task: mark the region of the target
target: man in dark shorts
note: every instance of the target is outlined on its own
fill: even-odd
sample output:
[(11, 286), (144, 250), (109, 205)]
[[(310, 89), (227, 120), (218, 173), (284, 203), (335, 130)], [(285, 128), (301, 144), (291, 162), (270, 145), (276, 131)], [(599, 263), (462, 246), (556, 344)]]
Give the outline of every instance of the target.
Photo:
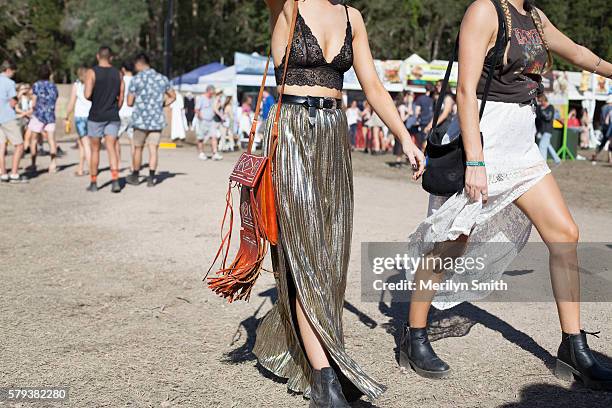
[(89, 114), (87, 127), (91, 142), (90, 184), (86, 191), (94, 192), (98, 190), (97, 181), (101, 140), (104, 136), (112, 178), (111, 192), (118, 193), (122, 190), (118, 181), (119, 171), (119, 161), (116, 146), (120, 124), (119, 110), (123, 101), (124, 87), (120, 71), (111, 65), (112, 57), (112, 50), (106, 46), (101, 46), (96, 55), (99, 64), (88, 70), (86, 77), (84, 96), (92, 102)]

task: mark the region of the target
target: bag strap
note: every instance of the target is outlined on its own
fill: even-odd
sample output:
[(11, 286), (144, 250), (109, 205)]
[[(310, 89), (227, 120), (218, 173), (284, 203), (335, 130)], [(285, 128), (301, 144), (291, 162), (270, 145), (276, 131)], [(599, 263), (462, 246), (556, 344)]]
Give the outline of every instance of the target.
[[(492, 58), (488, 65), (485, 58), (485, 63), (487, 74), (479, 115), (479, 119), (482, 118), (495, 68), (499, 60), (503, 56), (508, 39), (506, 32), (506, 24), (504, 14), (496, 0), (491, 0), (496, 9), (498, 18), (498, 30)], [(459, 32), (456, 38), (452, 56), (448, 64), (440, 93), (435, 108), (432, 128), (432, 132), (438, 127), (438, 120), (446, 94), (454, 61), (458, 59), (459, 39)]]
[[(278, 135), (278, 120), (282, 103), (282, 99), (284, 92), (288, 63), (292, 47), (292, 42), (294, 35), (298, 11), (298, 0), (294, 0), (294, 4), (289, 32), (289, 37), (285, 53), (285, 58), (281, 84), (278, 84), (281, 88), (278, 101), (272, 135), (274, 140)], [(249, 141), (246, 153), (251, 154), (257, 127), (263, 97), (269, 66), (271, 54), (271, 46), (269, 46), (267, 58), (261, 86), (259, 91), (254, 118), (249, 135)]]

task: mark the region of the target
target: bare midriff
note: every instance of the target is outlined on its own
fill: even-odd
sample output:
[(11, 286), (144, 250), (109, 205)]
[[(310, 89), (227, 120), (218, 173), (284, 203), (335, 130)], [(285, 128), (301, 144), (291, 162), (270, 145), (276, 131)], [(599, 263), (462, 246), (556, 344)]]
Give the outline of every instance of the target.
[[(308, 96), (317, 97), (326, 97), (338, 99), (342, 99), (342, 92), (339, 90), (325, 87), (317, 86), (305, 86), (285, 85), (284, 95)], [(278, 91), (280, 94), (280, 87), (278, 87)]]

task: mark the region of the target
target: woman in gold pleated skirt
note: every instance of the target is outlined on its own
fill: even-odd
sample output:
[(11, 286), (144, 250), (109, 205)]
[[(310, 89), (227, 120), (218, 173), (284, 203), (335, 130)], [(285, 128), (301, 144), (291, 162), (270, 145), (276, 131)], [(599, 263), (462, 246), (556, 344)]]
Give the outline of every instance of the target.
[[(343, 74), (353, 66), (370, 103), (398, 140), (413, 166), (415, 180), (423, 171), (424, 157), (412, 141), (400, 118), (392, 100), (378, 79), (369, 48), (364, 22), (359, 12), (335, 1), (319, 0), (266, 0), (271, 12), (272, 52), (275, 62), (277, 84), (285, 84), (281, 104), (273, 107), (266, 122), (264, 150), (270, 152), (272, 128), (276, 122), (279, 130), (276, 149), (272, 160), (279, 229), (278, 245), (272, 247), (272, 262), (278, 290), (278, 301), (259, 324), (254, 352), (262, 366), (274, 374), (287, 379), (289, 390), (302, 393), (311, 399), (310, 407), (349, 407), (348, 402), (364, 395), (371, 399), (378, 397), (385, 388), (365, 373), (346, 351), (343, 336), (342, 316), (351, 244), (353, 219), (353, 181), (347, 119), (341, 107)], [(331, 52), (322, 48), (315, 33), (322, 33)]]

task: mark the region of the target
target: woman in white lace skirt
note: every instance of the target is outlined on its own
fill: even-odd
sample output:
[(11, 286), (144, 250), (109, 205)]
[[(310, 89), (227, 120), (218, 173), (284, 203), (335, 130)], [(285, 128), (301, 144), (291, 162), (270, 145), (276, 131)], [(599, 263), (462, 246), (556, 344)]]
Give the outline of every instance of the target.
[[(448, 130), (445, 139), (462, 136), (466, 157), (465, 189), (451, 198), (431, 196), (429, 215), (410, 237), (410, 251), (416, 255), (477, 257), (483, 246), (474, 244), (490, 242), (506, 242), (505, 249), (496, 253), (488, 250), (484, 277), (488, 279), (498, 278), (527, 241), (533, 223), (550, 250), (551, 277), (562, 331), (562, 341), (558, 351), (556, 375), (570, 379), (575, 375), (592, 388), (612, 389), (612, 371), (599, 364), (590, 351), (580, 321), (579, 281), (576, 250), (579, 232), (560, 191), (535, 143), (535, 118), (534, 101), (541, 88), (541, 76), (551, 65), (550, 51), (582, 68), (606, 76), (612, 75), (612, 65), (585, 48), (576, 44), (553, 26), (542, 12), (525, 0), (477, 0), (469, 7), (462, 22), (459, 44), (459, 75), (457, 93), (458, 116)], [(400, 364), (414, 369), (418, 374), (433, 378), (446, 377), (450, 371), (449, 366), (436, 355), (429, 342), (426, 329), (428, 312), (433, 299), (437, 307), (447, 308), (467, 300), (476, 300), (482, 293), (459, 291), (438, 292), (418, 290), (412, 293), (408, 323), (404, 330), (400, 348)], [(479, 124), (479, 108), (487, 75), (483, 68), (485, 59), (490, 60), (498, 29), (497, 6), (505, 16), (508, 43), (501, 66), (496, 67), (483, 116)], [(408, 271), (408, 278), (420, 282), (441, 282), (450, 272), (432, 269)], [(451, 248), (445, 243), (459, 243), (460, 249)]]

